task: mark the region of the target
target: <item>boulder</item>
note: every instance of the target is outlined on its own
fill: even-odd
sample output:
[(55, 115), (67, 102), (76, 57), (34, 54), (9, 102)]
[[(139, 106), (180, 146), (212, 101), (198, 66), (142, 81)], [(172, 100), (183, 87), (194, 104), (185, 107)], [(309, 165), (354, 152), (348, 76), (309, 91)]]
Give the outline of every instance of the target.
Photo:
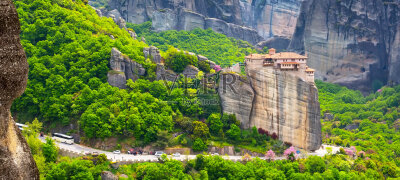
[(345, 129), (351, 131), (349, 130), (353, 130), (358, 129), (359, 125), (357, 124), (350, 124), (346, 126)]
[(199, 71), (200, 70), (196, 67), (191, 65), (188, 65), (188, 67), (187, 65), (182, 73), (185, 77), (194, 78), (196, 78), (197, 75)]
[(140, 64), (132, 60), (127, 56), (122, 54), (118, 49), (114, 48), (112, 48), (111, 52), (110, 65), (111, 71), (108, 72), (108, 81), (110, 85), (121, 88), (126, 88), (126, 80), (131, 79), (135, 81), (141, 76), (145, 75), (145, 68)]
[(120, 17), (119, 17), (116, 23), (121, 29), (126, 29), (126, 23), (124, 19)]
[(113, 19), (116, 24), (117, 22), (121, 16), (120, 12), (116, 9), (114, 9), (112, 10), (107, 12), (107, 17), (109, 17)]
[(127, 88), (126, 83), (126, 77), (124, 73), (125, 72), (113, 71), (109, 71), (107, 75), (107, 79), (108, 83), (112, 86), (117, 87), (121, 89), (125, 89)]
[(117, 180), (119, 179), (118, 176), (114, 175), (112, 172), (108, 171), (103, 171), (101, 174), (101, 179), (104, 180)]
[(143, 52), (145, 57), (145, 59), (149, 58), (153, 61), (151, 62), (158, 64), (156, 63), (161, 63), (161, 57), (162, 59), (160, 52), (158, 48), (154, 46), (149, 46), (151, 47), (147, 47), (143, 48)]
[(128, 179), (129, 177), (129, 176), (125, 174), (121, 174), (120, 173), (119, 178)]
[(178, 78), (180, 76), (171, 70), (167, 70), (163, 64), (157, 64), (156, 74), (157, 78), (157, 80), (163, 80), (175, 82)]
[(128, 30), (128, 32), (133, 39), (136, 40), (137, 38), (137, 34), (135, 32)]
[(14, 180), (25, 179), (39, 179), (39, 172), (35, 162), (31, 154), (30, 148), (24, 138), (19, 129), (15, 126), (15, 122), (11, 116), (10, 108), (14, 99), (20, 96), (25, 91), (28, 75), (28, 70), (29, 68), (24, 50), (20, 42), (20, 24), (17, 12), (11, 0), (0, 0), (0, 92), (0, 179)]
[(332, 121), (334, 119), (334, 115), (330, 113), (324, 113), (323, 119), (328, 121)]

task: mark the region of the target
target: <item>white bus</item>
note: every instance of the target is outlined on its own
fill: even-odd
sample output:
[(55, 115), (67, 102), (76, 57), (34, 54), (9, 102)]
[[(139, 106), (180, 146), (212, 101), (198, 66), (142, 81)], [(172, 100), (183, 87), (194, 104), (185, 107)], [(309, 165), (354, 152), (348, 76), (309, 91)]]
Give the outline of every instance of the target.
[(19, 123), (16, 123), (16, 125), (22, 132), (23, 128), (28, 127), (27, 125)]
[(52, 139), (58, 142), (64, 143), (72, 145), (74, 142), (74, 138), (72, 136), (64, 135), (66, 134), (57, 133), (53, 133), (52, 135)]

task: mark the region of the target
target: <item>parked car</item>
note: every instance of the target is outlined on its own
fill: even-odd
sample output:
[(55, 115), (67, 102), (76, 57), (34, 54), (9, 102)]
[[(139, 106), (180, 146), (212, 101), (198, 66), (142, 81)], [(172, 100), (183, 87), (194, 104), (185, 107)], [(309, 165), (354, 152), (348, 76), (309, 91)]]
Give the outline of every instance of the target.
[(180, 157), (181, 154), (178, 152), (176, 153), (175, 154), (174, 152), (173, 157)]
[(116, 150), (112, 152), (115, 154), (121, 154), (121, 151), (120, 150)]
[(97, 152), (92, 152), (92, 156), (95, 157), (96, 157), (100, 154)]
[(154, 155), (158, 157), (161, 157), (162, 154), (166, 154), (162, 151), (156, 151), (156, 153)]

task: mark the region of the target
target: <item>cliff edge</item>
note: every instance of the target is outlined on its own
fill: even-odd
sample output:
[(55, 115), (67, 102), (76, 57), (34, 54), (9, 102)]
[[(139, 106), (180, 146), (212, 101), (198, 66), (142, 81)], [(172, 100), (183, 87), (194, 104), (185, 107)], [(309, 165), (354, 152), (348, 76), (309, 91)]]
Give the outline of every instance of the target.
[(9, 180), (18, 179), (39, 179), (39, 173), (29, 147), (18, 128), (16, 128), (15, 123), (11, 116), (10, 109), (13, 100), (22, 94), (26, 87), (28, 72), (28, 65), (25, 53), (20, 42), (19, 33), (20, 35), (20, 25), (17, 12), (11, 0), (0, 0), (0, 179), (5, 179)]

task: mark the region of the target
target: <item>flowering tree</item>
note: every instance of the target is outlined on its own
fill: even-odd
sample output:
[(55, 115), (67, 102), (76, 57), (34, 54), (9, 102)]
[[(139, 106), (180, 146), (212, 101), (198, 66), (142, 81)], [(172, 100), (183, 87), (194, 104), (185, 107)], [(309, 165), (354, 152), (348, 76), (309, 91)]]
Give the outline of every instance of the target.
[(355, 146), (351, 146), (350, 148), (355, 154), (357, 151)]
[(271, 161), (272, 159), (272, 162), (275, 158), (275, 154), (274, 151), (270, 150), (266, 152), (265, 157), (266, 160)]
[(246, 161), (247, 162), (253, 160), (251, 158), (251, 154), (250, 156), (247, 152), (242, 158), (242, 161)]
[(213, 69), (217, 72), (219, 72), (222, 68), (221, 69), (220, 65), (215, 65)]
[(285, 150), (284, 152), (284, 156), (286, 156), (288, 160), (294, 161), (296, 159), (295, 155), (296, 157), (296, 151), (294, 147), (292, 145), (291, 147)]
[(354, 151), (351, 149), (345, 149), (346, 154), (349, 156), (353, 156), (354, 155)]
[(359, 151), (358, 154), (359, 157), (364, 158), (366, 154), (364, 151)]

